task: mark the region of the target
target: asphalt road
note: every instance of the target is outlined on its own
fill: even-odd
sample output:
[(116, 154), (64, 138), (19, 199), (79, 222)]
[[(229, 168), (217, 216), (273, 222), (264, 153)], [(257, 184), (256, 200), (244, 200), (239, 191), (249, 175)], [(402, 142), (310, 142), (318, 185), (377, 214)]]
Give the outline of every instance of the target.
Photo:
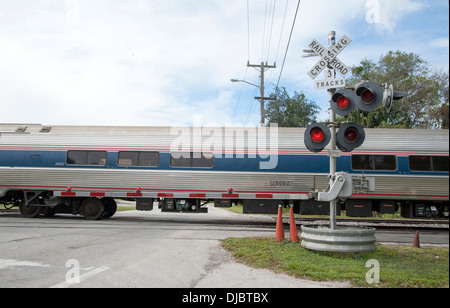
[[(324, 283), (307, 281), (273, 273), (266, 270), (253, 269), (244, 265), (236, 263), (228, 252), (221, 248), (220, 240), (229, 237), (274, 236), (274, 227), (262, 226), (269, 220), (274, 221), (273, 217), (250, 216), (231, 213), (222, 209), (210, 208), (208, 214), (196, 214), (162, 213), (157, 209), (151, 212), (120, 212), (110, 219), (98, 221), (88, 221), (79, 216), (61, 215), (51, 218), (24, 219), (18, 215), (0, 214), (0, 287), (41, 287), (45, 288), (88, 287), (209, 288), (268, 288), (347, 287), (346, 283)], [(422, 233), (420, 243), (437, 245), (441, 242), (448, 247), (448, 234), (439, 235), (440, 240), (436, 240), (436, 234)], [(400, 232), (397, 242), (412, 243), (414, 236), (412, 232)], [(393, 233), (377, 232), (378, 242), (393, 242)]]

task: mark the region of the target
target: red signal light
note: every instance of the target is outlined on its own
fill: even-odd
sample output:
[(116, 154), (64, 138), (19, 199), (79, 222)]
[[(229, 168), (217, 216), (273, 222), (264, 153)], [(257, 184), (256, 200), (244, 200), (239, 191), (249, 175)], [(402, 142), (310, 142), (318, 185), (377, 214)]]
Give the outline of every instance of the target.
[(354, 110), (355, 106), (355, 102), (360, 99), (352, 90), (348, 89), (341, 89), (336, 91), (336, 93), (332, 96), (331, 103), (330, 101), (331, 108), (337, 115), (344, 116), (348, 115)]
[(337, 100), (336, 105), (337, 103), (338, 108), (342, 109), (346, 109), (350, 106), (351, 102), (350, 101), (347, 97), (343, 96), (340, 96)]
[(325, 138), (325, 134), (322, 129), (318, 128), (316, 128), (311, 131), (311, 137), (314, 142), (318, 143), (322, 142)]
[(331, 132), (329, 128), (325, 124), (321, 123), (316, 123), (308, 126), (304, 133), (304, 141), (305, 145), (309, 151), (316, 153), (322, 152), (323, 150), (328, 144), (331, 140)]
[(365, 133), (363, 127), (355, 123), (344, 123), (340, 128), (336, 135), (336, 144), (339, 149), (344, 152), (350, 152), (362, 145), (365, 139)]
[(356, 107), (361, 111), (371, 111), (375, 110), (382, 105), (384, 96), (384, 89), (378, 84), (374, 82), (365, 82), (357, 86), (355, 93), (360, 98), (355, 101)]
[(366, 104), (370, 104), (373, 103), (376, 99), (376, 94), (371, 91), (372, 90), (366, 89), (362, 92), (361, 96), (361, 100)]
[(358, 140), (359, 136), (358, 132), (355, 128), (351, 127), (347, 129), (346, 129), (344, 133), (344, 137), (347, 142), (352, 143)]

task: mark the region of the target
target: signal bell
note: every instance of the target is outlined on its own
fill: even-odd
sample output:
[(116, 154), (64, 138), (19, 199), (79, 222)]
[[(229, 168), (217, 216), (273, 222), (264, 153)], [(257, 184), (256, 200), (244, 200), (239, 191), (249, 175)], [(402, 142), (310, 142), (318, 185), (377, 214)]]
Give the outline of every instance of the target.
[(336, 144), (339, 149), (344, 152), (350, 152), (362, 145), (365, 139), (365, 132), (363, 128), (359, 125), (355, 123), (347, 123), (342, 125), (336, 135)]
[(336, 92), (332, 98), (331, 107), (334, 112), (338, 115), (343, 116), (349, 115), (354, 109), (356, 105), (355, 106), (355, 102), (359, 99), (353, 91), (349, 89), (342, 89), (337, 91)]
[(381, 86), (374, 82), (366, 82), (359, 85), (356, 89), (356, 95), (360, 97), (360, 99), (357, 99), (355, 102), (357, 108), (362, 111), (372, 111), (378, 108), (383, 102), (384, 90)]
[(331, 132), (329, 128), (325, 125), (321, 123), (316, 123), (309, 126), (306, 130), (304, 136), (304, 140), (305, 144), (309, 151), (316, 153), (321, 152), (328, 144), (331, 140)]

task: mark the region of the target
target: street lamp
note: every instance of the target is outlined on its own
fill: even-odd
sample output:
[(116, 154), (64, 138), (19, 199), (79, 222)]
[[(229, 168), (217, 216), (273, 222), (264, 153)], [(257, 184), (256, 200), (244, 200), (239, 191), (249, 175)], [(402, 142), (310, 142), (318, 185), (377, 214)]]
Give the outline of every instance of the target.
[(241, 82), (246, 83), (253, 86), (260, 88), (261, 87), (257, 85), (244, 80), (235, 79), (231, 79), (231, 82), (238, 83), (236, 82)]

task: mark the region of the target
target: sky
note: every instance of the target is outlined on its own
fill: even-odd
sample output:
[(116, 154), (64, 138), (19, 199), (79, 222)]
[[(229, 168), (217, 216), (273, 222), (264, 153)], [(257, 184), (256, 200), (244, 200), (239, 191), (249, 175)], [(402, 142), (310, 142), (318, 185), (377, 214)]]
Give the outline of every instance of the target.
[[(214, 126), (258, 126), (260, 115), (259, 102), (253, 98), (259, 95), (259, 71), (246, 65), (266, 62), (277, 67), (266, 71), (265, 87), (267, 96), (274, 91), (276, 85), (286, 88), (289, 93), (302, 92), (322, 108), (319, 119), (323, 121), (327, 119), (329, 94), (326, 90), (317, 91), (307, 72), (320, 59), (316, 58), (302, 58), (303, 52), (314, 38), (327, 47), (328, 31), (335, 30), (337, 39), (346, 34), (353, 42), (337, 57), (348, 66), (358, 65), (363, 58), (376, 61), (390, 50), (417, 53), (436, 70), (449, 70), (449, 0), (443, 0), (301, 0), (293, 28), (298, 0), (47, 0), (0, 0), (0, 123), (33, 123), (52, 125), (171, 126), (179, 125)], [(231, 79), (243, 80), (247, 82), (231, 83)], [(292, 37), (287, 47), (292, 28)]]

